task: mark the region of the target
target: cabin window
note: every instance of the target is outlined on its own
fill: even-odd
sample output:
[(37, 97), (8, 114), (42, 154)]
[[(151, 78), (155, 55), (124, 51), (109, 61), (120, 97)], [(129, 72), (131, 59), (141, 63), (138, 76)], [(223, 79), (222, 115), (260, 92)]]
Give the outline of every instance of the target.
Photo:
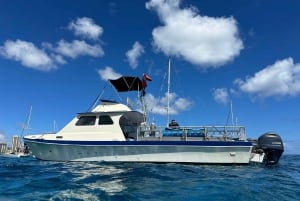
[(82, 126), (91, 125), (95, 125), (96, 116), (80, 116), (77, 122), (76, 121), (76, 126)]
[(102, 115), (104, 116), (99, 116), (99, 125), (109, 125), (113, 124), (113, 122), (110, 116), (106, 115)]

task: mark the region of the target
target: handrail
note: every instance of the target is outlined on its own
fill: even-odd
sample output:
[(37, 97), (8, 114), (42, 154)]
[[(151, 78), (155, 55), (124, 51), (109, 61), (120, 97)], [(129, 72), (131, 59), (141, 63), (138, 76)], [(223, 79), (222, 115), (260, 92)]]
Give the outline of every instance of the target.
[(157, 126), (153, 127), (154, 126), (141, 125), (143, 126), (139, 126), (137, 132), (137, 136), (149, 137), (151, 136), (163, 138), (170, 137), (181, 137), (186, 139), (189, 138), (194, 137), (192, 138), (202, 137), (204, 141), (205, 140), (208, 140), (214, 138), (222, 138), (225, 140), (245, 140), (246, 138), (246, 130), (244, 126), (182, 126), (178, 128), (174, 129), (169, 128), (161, 126)]

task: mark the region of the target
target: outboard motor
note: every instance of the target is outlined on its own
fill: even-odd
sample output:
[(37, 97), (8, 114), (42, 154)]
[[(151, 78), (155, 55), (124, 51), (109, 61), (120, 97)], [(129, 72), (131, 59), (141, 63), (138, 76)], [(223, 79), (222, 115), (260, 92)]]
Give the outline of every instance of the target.
[(281, 138), (278, 134), (271, 132), (267, 132), (259, 137), (257, 142), (257, 146), (256, 149), (259, 150), (263, 150), (263, 151), (266, 155), (264, 159), (264, 162), (268, 165), (272, 165), (277, 164), (284, 150), (283, 143)]

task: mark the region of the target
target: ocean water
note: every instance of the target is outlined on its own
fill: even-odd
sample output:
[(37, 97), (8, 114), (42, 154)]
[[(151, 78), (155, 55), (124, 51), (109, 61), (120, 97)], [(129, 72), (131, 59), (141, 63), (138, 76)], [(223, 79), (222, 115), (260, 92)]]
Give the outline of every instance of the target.
[(271, 201), (275, 200), (286, 201), (300, 200), (300, 155), (283, 155), (279, 164), (275, 166), (268, 167), (260, 165), (235, 166), (209, 165), (158, 164), (148, 163), (114, 163), (92, 162), (58, 162), (40, 161), (30, 157), (26, 158), (14, 158), (0, 157), (0, 200), (7, 201), (16, 200), (20, 201), (51, 200), (109, 200), (156, 201), (160, 200), (167, 201), (219, 200), (242, 201)]

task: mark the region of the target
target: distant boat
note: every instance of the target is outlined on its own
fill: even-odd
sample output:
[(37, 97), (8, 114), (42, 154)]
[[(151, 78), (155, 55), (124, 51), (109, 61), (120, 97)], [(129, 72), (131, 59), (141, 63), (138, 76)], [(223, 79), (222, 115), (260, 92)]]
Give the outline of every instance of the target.
[(29, 148), (24, 142), (23, 139), (24, 134), (29, 128), (31, 116), (32, 110), (32, 105), (27, 116), (26, 121), (22, 126), (22, 130), (21, 135), (14, 135), (12, 138), (12, 145), (11, 150), (3, 155), (6, 157), (27, 157), (31, 155)]
[[(256, 140), (247, 140), (245, 126), (182, 126), (175, 128), (171, 128), (164, 126), (148, 125), (145, 113), (132, 110), (127, 105), (117, 102), (109, 100), (101, 100), (101, 103), (96, 105), (91, 111), (80, 113), (63, 128), (55, 134), (45, 134), (29, 135), (24, 137), (24, 141), (29, 147), (33, 155), (38, 159), (56, 161), (92, 161), (145, 162), (172, 163), (215, 164), (248, 164), (253, 162), (267, 164), (276, 164), (279, 160), (284, 150), (282, 140), (278, 134), (269, 132), (262, 135)], [(114, 80), (109, 80), (109, 83), (119, 92), (125, 92), (136, 91), (141, 94), (140, 97), (143, 104), (143, 92), (145, 85), (145, 79), (143, 78), (128, 76), (123, 76)]]
[(29, 154), (22, 152), (18, 152), (20, 153), (6, 153), (0, 156), (12, 158), (19, 158), (28, 157), (32, 156), (28, 153)]

